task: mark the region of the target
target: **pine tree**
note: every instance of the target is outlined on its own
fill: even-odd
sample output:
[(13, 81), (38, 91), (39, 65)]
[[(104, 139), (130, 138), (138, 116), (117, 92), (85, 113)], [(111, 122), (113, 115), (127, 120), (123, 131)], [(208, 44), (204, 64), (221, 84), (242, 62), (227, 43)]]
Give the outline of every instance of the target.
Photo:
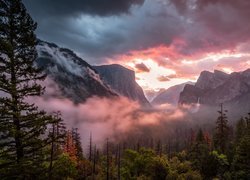
[(162, 145), (161, 140), (158, 140), (156, 148), (156, 151), (157, 155), (161, 156), (162, 154)]
[(222, 153), (224, 153), (226, 152), (229, 141), (229, 131), (228, 122), (226, 114), (227, 111), (223, 109), (223, 104), (221, 104), (221, 108), (219, 112), (218, 110), (219, 116), (216, 122), (216, 131), (214, 137), (214, 145), (216, 149), (217, 150)]
[(193, 167), (197, 169), (202, 173), (204, 172), (204, 166), (207, 158), (209, 154), (209, 149), (207, 143), (206, 143), (203, 131), (200, 128), (196, 136), (196, 139), (193, 145), (192, 146), (191, 151), (189, 153), (189, 157), (193, 165)]
[(242, 137), (236, 149), (236, 153), (233, 161), (233, 165), (234, 171), (235, 179), (246, 179), (246, 180), (250, 178), (250, 135), (248, 134), (247, 134), (243, 137)]
[(55, 112), (53, 116), (53, 120), (51, 129), (49, 133), (50, 143), (51, 143), (50, 154), (49, 174), (49, 179), (53, 178), (52, 177), (52, 169), (54, 160), (56, 160), (61, 153), (60, 150), (60, 146), (64, 141), (66, 133), (66, 128), (63, 122), (63, 121), (60, 116), (61, 116), (60, 112)]
[(76, 153), (77, 159), (78, 161), (83, 160), (84, 156), (83, 155), (83, 151), (81, 142), (81, 138), (77, 128), (73, 128), (75, 129), (72, 129), (72, 133), (74, 142), (76, 147)]
[(236, 145), (244, 135), (246, 132), (246, 120), (245, 122), (244, 118), (242, 118), (237, 122), (236, 127), (235, 141)]
[(106, 161), (107, 165), (106, 170), (106, 180), (109, 180), (110, 174), (109, 176), (110, 170), (110, 163), (109, 150), (110, 152), (109, 147), (109, 141), (107, 138), (106, 147)]
[(200, 143), (201, 144), (205, 143), (205, 139), (203, 131), (200, 129), (199, 130), (196, 137), (196, 143)]
[(92, 159), (92, 133), (90, 133), (89, 146), (89, 150), (88, 159), (91, 163)]
[(14, 178), (26, 178), (38, 175), (39, 165), (40, 167), (43, 153), (42, 148), (49, 143), (45, 138), (46, 127), (50, 123), (52, 118), (42, 111), (39, 111), (35, 105), (27, 102), (27, 98), (33, 96), (38, 96), (42, 94), (44, 89), (38, 82), (45, 78), (40, 69), (35, 66), (34, 62), (37, 56), (37, 53), (35, 48), (36, 42), (36, 37), (34, 33), (36, 26), (32, 19), (27, 12), (21, 0), (0, 0), (0, 90), (1, 94), (5, 94), (0, 98), (0, 134), (1, 138), (0, 145), (1, 149), (0, 154), (0, 170), (5, 166), (5, 171), (1, 171), (7, 176), (10, 175)]
[(236, 140), (236, 151), (233, 162), (234, 176), (235, 179), (250, 179), (250, 114), (248, 114), (249, 116), (244, 119), (243, 118), (237, 123)]
[(118, 144), (118, 153), (117, 166), (117, 172), (118, 170), (117, 175), (117, 179), (120, 180), (121, 178), (121, 151), (120, 144)]

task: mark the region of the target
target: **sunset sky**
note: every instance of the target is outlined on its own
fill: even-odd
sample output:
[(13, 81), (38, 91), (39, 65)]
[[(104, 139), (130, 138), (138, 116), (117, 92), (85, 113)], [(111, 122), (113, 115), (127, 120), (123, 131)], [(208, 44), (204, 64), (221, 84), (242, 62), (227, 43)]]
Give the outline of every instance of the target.
[(250, 68), (250, 0), (71, 0), (23, 0), (29, 12), (38, 24), (38, 28), (36, 32), (39, 38), (73, 50), (80, 56), (89, 63), (93, 65), (116, 63), (123, 65), (134, 70), (136, 73), (137, 82), (146, 90), (157, 90), (191, 80), (195, 81), (201, 71), (206, 70), (212, 71), (216, 69), (229, 73), (235, 71), (239, 71)]

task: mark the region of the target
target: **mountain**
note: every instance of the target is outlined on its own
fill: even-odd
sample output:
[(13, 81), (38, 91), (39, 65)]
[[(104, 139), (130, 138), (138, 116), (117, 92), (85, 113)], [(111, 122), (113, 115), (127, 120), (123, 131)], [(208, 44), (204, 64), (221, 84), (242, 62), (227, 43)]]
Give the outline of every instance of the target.
[(157, 91), (158, 90), (154, 90), (148, 89), (144, 90), (144, 93), (149, 102), (152, 102), (153, 100), (154, 99), (161, 93), (167, 89), (161, 88), (161, 89)]
[(43, 68), (49, 79), (56, 83), (60, 90), (62, 94), (62, 96), (70, 99), (77, 103), (85, 101), (88, 98), (92, 96), (109, 97), (117, 96), (101, 79), (99, 75), (95, 69), (90, 66), (87, 62), (80, 58), (72, 51), (68, 49), (58, 47), (57, 45), (39, 40), (37, 47), (38, 57), (36, 63), (39, 67)]
[(189, 104), (196, 103), (199, 101), (201, 105), (216, 106), (221, 103), (225, 104), (226, 106), (235, 111), (240, 109), (244, 111), (249, 111), (250, 107), (250, 76), (250, 69), (242, 72), (236, 72), (229, 74), (224, 73), (220, 71), (214, 71), (214, 73), (206, 71), (201, 72), (200, 76), (195, 85), (186, 85), (180, 95), (179, 104)]
[(104, 81), (106, 83), (117, 93), (128, 98), (138, 102), (143, 105), (149, 105), (149, 103), (145, 96), (141, 87), (136, 83), (135, 78), (135, 72), (117, 64), (111, 64), (113, 65), (109, 65), (95, 66), (94, 67), (98, 72)]
[(151, 102), (151, 104), (156, 105), (166, 104), (170, 104), (176, 106), (178, 105), (178, 101), (180, 96), (180, 94), (183, 90), (185, 85), (189, 84), (191, 85), (195, 83), (191, 82), (187, 82), (177, 85), (173, 86), (165, 90), (164, 90), (154, 98)]

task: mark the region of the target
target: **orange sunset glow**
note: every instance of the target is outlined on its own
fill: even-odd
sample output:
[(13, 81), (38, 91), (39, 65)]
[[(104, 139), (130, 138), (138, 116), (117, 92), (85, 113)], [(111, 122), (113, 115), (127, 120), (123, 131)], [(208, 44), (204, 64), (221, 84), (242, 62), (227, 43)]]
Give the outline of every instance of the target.
[[(119, 63), (135, 71), (136, 77), (136, 81), (142, 86), (144, 90), (151, 90), (158, 91), (161, 89), (170, 87), (174, 85), (183, 83), (189, 81), (195, 82), (199, 76), (201, 69), (209, 71), (220, 70), (224, 72), (229, 74), (235, 71), (242, 71), (246, 69), (246, 67), (250, 67), (250, 53), (237, 52), (237, 50), (221, 50), (220, 52), (212, 53), (214, 52), (206, 53), (207, 52), (201, 53), (188, 55), (184, 55), (178, 52), (174, 46), (167, 47), (163, 46), (152, 48), (145, 50), (134, 51), (130, 52), (125, 55), (119, 55), (113, 59), (109, 59), (109, 64), (115, 63)], [(145, 66), (142, 68), (136, 66), (139, 64)], [(185, 44), (182, 40), (181, 45)], [(176, 44), (180, 45), (179, 43)]]

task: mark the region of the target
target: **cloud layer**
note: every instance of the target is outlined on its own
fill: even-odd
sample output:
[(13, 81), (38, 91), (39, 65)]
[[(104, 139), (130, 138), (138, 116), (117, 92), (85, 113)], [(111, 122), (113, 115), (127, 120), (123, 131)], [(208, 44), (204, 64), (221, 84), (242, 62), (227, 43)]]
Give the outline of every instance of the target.
[(124, 13), (129, 13), (130, 8), (134, 5), (139, 5), (143, 4), (144, 0), (104, 0), (106, 1), (100, 0), (76, 0), (72, 1), (66, 0), (36, 0), (35, 2), (27, 0), (22, 1), (25, 3), (32, 13), (39, 14), (39, 16), (54, 16), (58, 17), (63, 16), (65, 17), (70, 16), (77, 16), (81, 14), (89, 14), (94, 15), (105, 16), (118, 15)]
[[(43, 98), (38, 98), (32, 99), (40, 108), (52, 113), (54, 111), (61, 111), (64, 120), (68, 128), (74, 127), (78, 128), (85, 146), (86, 148), (88, 142), (89, 134), (92, 133), (95, 144), (96, 143), (102, 144), (106, 138), (113, 140), (121, 140), (126, 138), (129, 134), (133, 133), (139, 136), (146, 135), (144, 131), (146, 127), (152, 130), (151, 128), (161, 127), (164, 126), (166, 130), (170, 124), (181, 122), (185, 114), (185, 113), (180, 110), (169, 109), (169, 111), (167, 112), (160, 109), (142, 109), (140, 105), (123, 97), (112, 99), (94, 97), (89, 99), (88, 99), (86, 103), (76, 105), (68, 99), (63, 99), (51, 98), (47, 99)], [(163, 131), (161, 137), (163, 137), (165, 133)]]
[[(120, 63), (124, 65), (135, 62), (136, 59), (141, 59), (140, 65), (145, 60), (150, 59), (157, 63), (162, 67), (175, 71), (175, 78), (196, 79), (200, 71), (218, 69), (230, 71), (236, 70), (241, 70), (249, 64), (250, 36), (249, 37), (250, 27), (250, 0), (244, 0), (146, 0), (138, 0), (134, 1), (130, 0), (113, 0), (103, 1), (99, 0), (83, 1), (78, 0), (70, 2), (65, 0), (61, 1), (57, 0), (52, 1), (46, 0), (39, 0), (35, 1), (23, 0), (28, 10), (38, 23), (38, 28), (37, 33), (40, 38), (57, 43), (62, 46), (70, 48), (74, 50), (91, 64), (116, 63)], [(155, 70), (148, 66), (148, 73)], [(163, 73), (158, 76), (166, 76)], [(135, 71), (138, 70), (134, 65)]]

